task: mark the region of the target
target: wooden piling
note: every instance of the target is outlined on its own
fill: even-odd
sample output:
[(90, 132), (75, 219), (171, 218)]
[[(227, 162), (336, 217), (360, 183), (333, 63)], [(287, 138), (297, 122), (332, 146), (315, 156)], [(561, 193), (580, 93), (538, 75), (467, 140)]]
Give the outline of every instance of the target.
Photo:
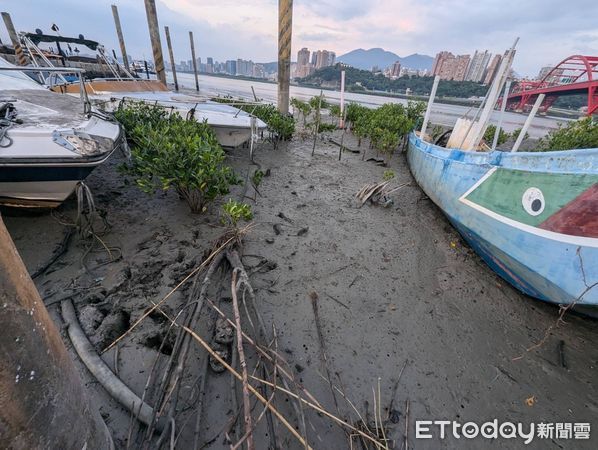
[(159, 81), (166, 85), (166, 76), (162, 51), (158, 20), (156, 11), (155, 0), (144, 0), (150, 37), (152, 48), (156, 73)]
[(22, 66), (26, 66), (28, 63), (27, 57), (26, 57), (20, 44), (19, 38), (12, 21), (10, 14), (7, 12), (2, 12), (1, 14), (7, 30), (9, 36), (13, 45), (18, 65)]
[(171, 70), (173, 74), (175, 88), (175, 92), (179, 90), (175, 63), (171, 40), (168, 26), (165, 26), (165, 32), (169, 54), (171, 66)]
[(292, 28), (292, 8), (293, 4), (292, 0), (279, 0), (278, 40), (278, 110), (285, 115), (289, 112), (290, 69)]
[(120, 22), (118, 10), (116, 5), (111, 5), (113, 15), (117, 34), (118, 39), (123, 61), (123, 65), (126, 71), (130, 71), (128, 60), (124, 39)]
[(2, 448), (16, 448), (107, 449), (114, 448), (110, 435), (100, 415), (96, 405), (91, 405), (80, 378), (62, 340), (60, 335), (23, 263), (3, 222), (0, 217), (0, 328), (2, 335), (0, 342), (0, 421), (0, 440)]
[(193, 32), (189, 30), (190, 45), (191, 49), (192, 61), (194, 73), (195, 80), (196, 90), (199, 91), (199, 86), (198, 71), (196, 58), (194, 44)]

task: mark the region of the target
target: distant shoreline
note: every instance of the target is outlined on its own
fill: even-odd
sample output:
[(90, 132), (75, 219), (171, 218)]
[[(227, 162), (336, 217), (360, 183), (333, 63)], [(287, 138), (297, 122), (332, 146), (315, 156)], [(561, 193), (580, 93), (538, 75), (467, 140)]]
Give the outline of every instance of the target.
[[(415, 95), (409, 95), (382, 91), (378, 91), (358, 90), (360, 91), (347, 90), (346, 92), (361, 94), (379, 97), (385, 97), (427, 102), (429, 96)], [(480, 105), (481, 101), (476, 99), (471, 99), (456, 97), (437, 97), (434, 103), (471, 107), (476, 107)], [(219, 78), (248, 81), (276, 85), (277, 82), (265, 78), (261, 78), (223, 74), (219, 74), (199, 72), (198, 75)], [(573, 119), (577, 119), (583, 115), (573, 111), (554, 109), (551, 109), (549, 117)], [(306, 83), (300, 83), (291, 81), (291, 86), (303, 87), (315, 89), (319, 89), (324, 91), (339, 92), (338, 90), (333, 88), (313, 85)], [(194, 75), (194, 71), (176, 71), (179, 73)]]

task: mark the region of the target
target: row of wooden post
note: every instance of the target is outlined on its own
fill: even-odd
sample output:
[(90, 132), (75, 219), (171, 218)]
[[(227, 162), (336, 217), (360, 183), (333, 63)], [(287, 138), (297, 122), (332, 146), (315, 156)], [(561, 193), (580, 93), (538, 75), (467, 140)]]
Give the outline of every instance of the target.
[[(292, 29), (292, 18), (293, 0), (279, 0), (278, 41), (278, 109), (283, 113), (288, 113), (289, 109), (290, 73)], [(166, 79), (158, 21), (155, 0), (144, 0), (157, 78), (166, 85)], [(125, 67), (128, 68), (128, 60), (122, 30), (116, 5), (112, 5), (112, 9), (118, 38)], [(168, 26), (165, 26), (165, 33), (175, 87), (178, 92), (178, 83), (173, 50)], [(196, 59), (193, 32), (189, 31), (189, 35), (196, 90), (199, 90), (198, 69)]]
[[(279, 0), (278, 41), (278, 107), (279, 111), (286, 114), (289, 110), (290, 74), (293, 0)], [(144, 0), (149, 32), (153, 55), (155, 70), (159, 81), (166, 85), (166, 75), (155, 0)], [(18, 64), (24, 66), (29, 64), (20, 44), (19, 38), (10, 16), (7, 12), (2, 12), (3, 19), (14, 48)], [(117, 5), (111, 5), (117, 35), (125, 69), (130, 70), (126, 47)], [(165, 26), (165, 32), (175, 87), (178, 91), (178, 82), (172, 45), (168, 26)], [(198, 70), (195, 53), (193, 33), (191, 30), (189, 34), (196, 90), (199, 91)]]

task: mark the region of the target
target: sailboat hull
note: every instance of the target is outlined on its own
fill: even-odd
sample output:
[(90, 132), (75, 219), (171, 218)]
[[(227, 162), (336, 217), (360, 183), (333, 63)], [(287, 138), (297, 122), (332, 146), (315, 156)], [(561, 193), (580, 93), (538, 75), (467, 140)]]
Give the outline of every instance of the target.
[(424, 192), (439, 206), (462, 236), (495, 272), (525, 294), (551, 303), (598, 306), (598, 154), (598, 149), (576, 150), (557, 152), (509, 153), (501, 152), (481, 153), (442, 148), (424, 141), (411, 133), (407, 155), (411, 171)]

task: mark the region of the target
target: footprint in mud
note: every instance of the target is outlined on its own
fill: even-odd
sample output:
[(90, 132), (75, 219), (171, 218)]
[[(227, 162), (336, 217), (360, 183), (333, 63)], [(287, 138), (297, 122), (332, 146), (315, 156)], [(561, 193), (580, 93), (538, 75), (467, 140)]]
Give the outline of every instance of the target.
[(130, 318), (129, 314), (121, 309), (116, 311), (113, 311), (106, 315), (91, 337), (92, 343), (98, 348), (103, 348), (110, 344), (121, 335), (129, 328)]
[[(224, 318), (218, 318), (216, 324), (213, 338), (212, 347), (217, 354), (228, 363), (230, 361), (231, 351), (231, 345), (234, 339), (234, 331), (232, 326)], [(224, 372), (225, 368), (215, 357), (211, 356), (209, 362), (212, 370), (217, 373)]]
[[(229, 346), (225, 346), (216, 342), (212, 344), (213, 351), (221, 358), (228, 363), (230, 363), (230, 358), (231, 354)], [(216, 373), (221, 373), (225, 371), (225, 366), (219, 362), (214, 356), (210, 355), (209, 362), (210, 368)]]

